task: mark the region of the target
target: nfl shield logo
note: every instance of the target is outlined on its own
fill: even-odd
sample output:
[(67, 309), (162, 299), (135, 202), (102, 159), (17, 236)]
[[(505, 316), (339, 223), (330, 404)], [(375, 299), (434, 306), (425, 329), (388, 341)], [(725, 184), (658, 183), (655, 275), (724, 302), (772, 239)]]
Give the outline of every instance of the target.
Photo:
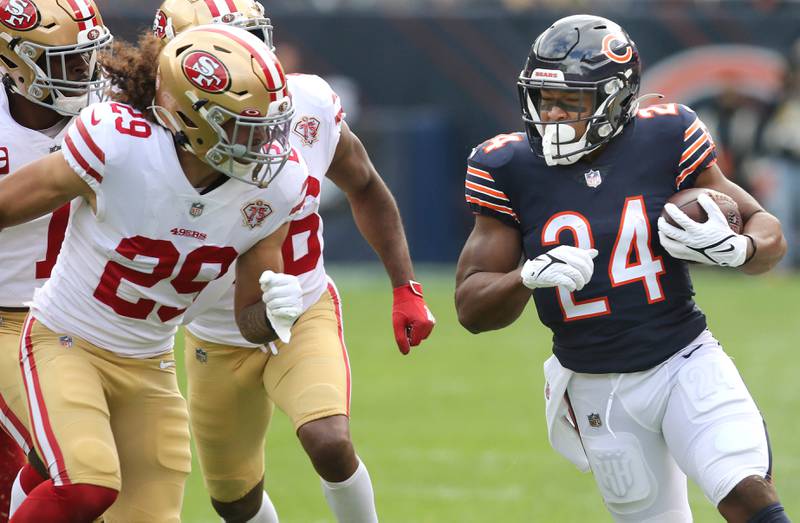
[(73, 345), (73, 340), (70, 336), (64, 335), (66, 336), (60, 336), (59, 338), (59, 342), (63, 347), (67, 348), (71, 348)]
[(192, 205), (189, 212), (192, 217), (198, 217), (202, 215), (204, 208), (204, 204), (203, 204), (199, 202), (196, 202), (192, 204)]
[(591, 188), (595, 188), (599, 186), (602, 182), (601, 173), (596, 170), (592, 169), (587, 172), (584, 175), (587, 186)]
[(602, 422), (600, 418), (599, 414), (593, 413), (589, 415), (588, 416), (589, 425), (593, 428), (598, 428), (602, 426)]
[(206, 351), (203, 349), (198, 347), (195, 352), (196, 358), (200, 363), (207, 363), (208, 359), (208, 355)]

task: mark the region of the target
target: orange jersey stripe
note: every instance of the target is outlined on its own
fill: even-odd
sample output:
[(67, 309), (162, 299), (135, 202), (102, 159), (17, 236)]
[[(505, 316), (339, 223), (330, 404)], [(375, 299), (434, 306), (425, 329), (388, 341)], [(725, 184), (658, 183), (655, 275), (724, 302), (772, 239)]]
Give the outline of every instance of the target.
[(679, 163), (679, 165), (685, 162), (689, 158), (703, 145), (709, 142), (710, 138), (709, 133), (703, 132), (699, 138), (687, 149), (685, 151), (681, 157)]
[(692, 134), (697, 131), (697, 129), (701, 127), (701, 122), (699, 118), (696, 118), (692, 125), (688, 128), (686, 130), (684, 135), (684, 139), (685, 141), (689, 139)]
[(465, 181), (465, 187), (468, 189), (502, 200), (509, 201), (509, 200), (503, 192), (492, 189), (479, 184), (474, 183), (469, 181)]
[(680, 187), (680, 185), (694, 170), (715, 148), (712, 146), (699, 158), (688, 167), (684, 169), (676, 179), (676, 187)]
[(466, 201), (469, 203), (473, 203), (478, 205), (484, 207), (494, 210), (498, 212), (506, 214), (512, 217), (518, 221), (516, 214), (508, 207), (492, 204), (471, 196), (466, 196)]
[(469, 166), (467, 168), (467, 173), (480, 178), (490, 181), (494, 182), (494, 180), (488, 172)]

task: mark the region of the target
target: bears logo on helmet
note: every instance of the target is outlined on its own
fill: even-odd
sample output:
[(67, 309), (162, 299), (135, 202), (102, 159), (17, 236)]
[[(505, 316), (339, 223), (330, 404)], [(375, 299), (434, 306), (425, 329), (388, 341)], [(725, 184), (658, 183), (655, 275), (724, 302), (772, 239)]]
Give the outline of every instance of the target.
[(166, 38), (167, 34), (167, 17), (162, 10), (158, 10), (155, 16), (152, 28), (153, 33), (160, 39)]
[[(607, 34), (602, 41), (602, 53), (611, 60), (618, 63), (626, 63), (630, 61), (633, 56), (633, 51), (632, 47), (628, 42), (626, 37), (621, 34)], [(618, 42), (617, 50), (612, 48), (612, 42)], [(617, 54), (620, 47), (625, 49), (624, 54)]]
[(37, 27), (41, 19), (39, 11), (35, 4), (30, 0), (0, 0), (0, 23), (14, 30), (23, 31), (27, 31)]
[(184, 59), (183, 64), (183, 72), (193, 85), (202, 90), (211, 93), (220, 93), (225, 91), (230, 87), (231, 81), (230, 74), (224, 64), (214, 56), (209, 53), (202, 51), (196, 51), (188, 54)]

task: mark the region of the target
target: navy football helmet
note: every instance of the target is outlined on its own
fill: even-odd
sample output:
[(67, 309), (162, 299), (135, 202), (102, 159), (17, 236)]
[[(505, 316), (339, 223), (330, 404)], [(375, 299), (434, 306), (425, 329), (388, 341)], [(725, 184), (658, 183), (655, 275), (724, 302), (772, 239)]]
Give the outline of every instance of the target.
[[(518, 81), (518, 86), (523, 118), (532, 150), (544, 157), (548, 165), (571, 165), (588, 153), (597, 149), (617, 135), (630, 120), (638, 107), (641, 67), (637, 47), (626, 32), (617, 24), (607, 19), (589, 15), (575, 15), (558, 20), (535, 40)], [(584, 93), (594, 103), (585, 111), (579, 112), (576, 119), (547, 122), (542, 122), (542, 89), (548, 90)], [(570, 124), (586, 122), (586, 131), (579, 138)]]

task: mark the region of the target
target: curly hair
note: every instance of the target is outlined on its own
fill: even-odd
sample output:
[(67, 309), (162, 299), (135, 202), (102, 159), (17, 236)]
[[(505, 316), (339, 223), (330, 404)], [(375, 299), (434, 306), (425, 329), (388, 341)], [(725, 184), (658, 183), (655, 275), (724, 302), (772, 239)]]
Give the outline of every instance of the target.
[(147, 30), (141, 34), (136, 45), (120, 40), (115, 41), (111, 52), (100, 57), (100, 62), (106, 75), (112, 83), (111, 98), (119, 102), (127, 104), (139, 111), (150, 121), (155, 121), (152, 112), (148, 109), (152, 104), (156, 89), (156, 75), (158, 67), (159, 57), (162, 47), (161, 40)]

